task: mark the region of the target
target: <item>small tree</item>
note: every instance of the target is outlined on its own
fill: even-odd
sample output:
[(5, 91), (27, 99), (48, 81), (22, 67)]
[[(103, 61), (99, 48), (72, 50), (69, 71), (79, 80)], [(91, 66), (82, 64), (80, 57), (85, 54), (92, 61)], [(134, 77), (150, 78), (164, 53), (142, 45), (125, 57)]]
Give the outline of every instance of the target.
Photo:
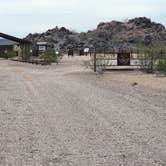
[(5, 51), (1, 51), (0, 53), (0, 57), (8, 59), (9, 58), (11, 58), (16, 56), (16, 52), (12, 50), (9, 50)]
[(157, 65), (157, 69), (158, 71), (166, 73), (166, 59), (163, 59), (159, 60), (159, 61)]
[(4, 51), (0, 51), (0, 57), (3, 58), (7, 58), (6, 53), (5, 55)]
[(42, 57), (44, 61), (45, 66), (46, 65), (50, 65), (52, 63), (58, 63), (58, 55), (56, 54), (54, 49), (52, 48), (47, 48), (47, 50), (45, 51), (43, 56)]
[(24, 61), (28, 61), (29, 60), (31, 55), (32, 55), (31, 50), (32, 50), (32, 46), (30, 44), (26, 44), (21, 46), (22, 50), (22, 60)]
[(151, 73), (152, 73), (160, 68), (159, 66), (163, 66), (164, 60), (163, 61), (164, 56), (161, 52), (163, 51), (164, 52), (166, 51), (165, 47), (157, 44), (152, 44), (154, 45), (148, 48), (144, 47), (142, 47), (139, 49), (141, 53), (140, 55), (142, 56), (140, 56), (141, 62), (141, 68), (145, 71)]
[(9, 50), (6, 54), (7, 59), (8, 58), (12, 58), (16, 56), (16, 52), (12, 50)]

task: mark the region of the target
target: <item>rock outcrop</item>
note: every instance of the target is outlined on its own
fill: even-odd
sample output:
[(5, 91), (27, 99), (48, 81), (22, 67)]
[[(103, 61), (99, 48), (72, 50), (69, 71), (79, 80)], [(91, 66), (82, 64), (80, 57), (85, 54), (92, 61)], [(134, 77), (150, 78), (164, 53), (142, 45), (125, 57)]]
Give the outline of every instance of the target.
[(64, 51), (70, 48), (76, 48), (89, 46), (90, 47), (94, 47), (101, 51), (104, 49), (106, 50), (122, 48), (134, 48), (139, 46), (137, 45), (150, 45), (154, 43), (157, 43), (162, 45), (166, 45), (166, 30), (164, 26), (158, 23), (153, 22), (149, 19), (145, 17), (138, 17), (140, 18), (135, 18), (124, 22), (114, 21), (109, 22), (105, 23), (100, 23), (95, 30), (89, 31), (85, 33), (79, 33), (73, 32), (69, 30), (64, 27), (60, 28), (57, 27), (53, 29), (51, 29), (44, 33), (40, 34), (36, 33), (37, 34), (30, 34), (25, 38), (31, 40), (32, 42), (41, 41), (46, 41), (50, 44), (54, 46), (56, 49)]

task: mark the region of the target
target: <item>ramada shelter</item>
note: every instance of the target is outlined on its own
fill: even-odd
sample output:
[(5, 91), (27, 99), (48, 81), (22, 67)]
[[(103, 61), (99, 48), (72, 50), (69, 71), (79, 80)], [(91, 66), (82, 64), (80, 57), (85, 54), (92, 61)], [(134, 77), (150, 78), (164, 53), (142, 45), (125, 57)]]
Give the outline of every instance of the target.
[(17, 56), (21, 56), (23, 54), (23, 50), (21, 50), (27, 46), (31, 45), (31, 42), (27, 40), (18, 38), (13, 36), (8, 35), (3, 33), (0, 33), (0, 53), (4, 53), (10, 50), (11, 50), (15, 51)]

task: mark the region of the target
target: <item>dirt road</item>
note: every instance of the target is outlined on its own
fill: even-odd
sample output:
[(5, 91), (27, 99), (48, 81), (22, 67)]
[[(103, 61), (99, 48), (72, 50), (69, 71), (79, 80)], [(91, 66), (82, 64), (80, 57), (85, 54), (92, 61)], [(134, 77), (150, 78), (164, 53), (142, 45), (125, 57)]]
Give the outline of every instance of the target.
[(46, 67), (1, 60), (0, 61), (0, 166), (166, 166), (166, 91), (161, 88), (158, 89), (150, 86), (141, 84), (135, 85), (131, 82), (124, 79), (128, 76), (136, 78), (134, 73), (120, 73), (127, 76), (120, 80), (116, 73), (107, 73), (103, 75), (97, 75), (80, 65), (82, 60), (78, 61), (71, 59), (62, 61), (62, 64)]

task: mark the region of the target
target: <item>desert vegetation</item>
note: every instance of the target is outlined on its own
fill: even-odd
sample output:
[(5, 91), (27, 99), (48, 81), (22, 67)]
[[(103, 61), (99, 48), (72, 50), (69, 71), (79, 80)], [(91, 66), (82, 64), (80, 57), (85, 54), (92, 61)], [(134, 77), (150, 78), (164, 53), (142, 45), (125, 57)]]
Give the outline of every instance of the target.
[(41, 58), (42, 60), (43, 58), (43, 64), (46, 65), (50, 65), (52, 63), (58, 63), (61, 56), (61, 54), (60, 53), (56, 54), (54, 49), (52, 48), (47, 48), (47, 50), (46, 50)]
[(2, 58), (9, 59), (7, 58), (12, 58), (16, 56), (16, 52), (12, 50), (9, 50), (5, 51), (0, 51), (0, 57)]
[(166, 47), (165, 47), (158, 45), (153, 45), (153, 47), (145, 48), (145, 47), (140, 49), (141, 55), (140, 53), (141, 68), (145, 71), (151, 73), (153, 73), (157, 71), (158, 72), (166, 72)]

